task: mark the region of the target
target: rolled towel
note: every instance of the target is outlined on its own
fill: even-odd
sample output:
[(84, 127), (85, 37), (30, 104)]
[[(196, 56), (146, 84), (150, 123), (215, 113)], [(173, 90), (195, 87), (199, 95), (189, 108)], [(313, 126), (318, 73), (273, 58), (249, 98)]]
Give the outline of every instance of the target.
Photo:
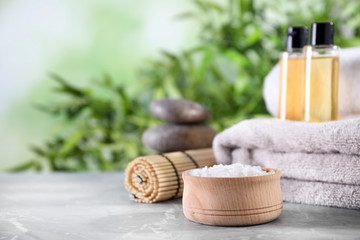
[[(282, 121), (274, 119), (253, 119), (243, 121), (227, 129), (216, 136), (213, 142), (213, 148), (217, 163), (228, 164), (239, 162), (244, 164), (257, 165), (264, 167), (276, 168), (280, 170), (284, 179), (294, 179), (303, 183), (304, 190), (303, 193), (310, 192), (312, 187), (308, 182), (332, 184), (344, 184), (342, 186), (356, 186), (354, 194), (341, 198), (345, 201), (343, 204), (331, 205), (341, 207), (350, 203), (346, 200), (359, 196), (356, 193), (360, 186), (360, 119), (352, 119), (318, 123), (311, 123), (291, 121)], [(316, 198), (314, 204), (329, 205), (327, 200), (322, 201), (321, 198)], [(285, 199), (292, 202), (295, 197), (291, 195), (291, 190)], [(358, 204), (351, 208), (360, 208), (359, 201), (352, 201)], [(285, 190), (287, 188), (287, 181), (284, 181)], [(305, 195), (300, 199), (308, 199)], [(339, 198), (335, 194), (333, 198)], [(305, 203), (308, 201), (302, 200), (300, 201)], [(350, 193), (348, 191), (343, 194)]]
[[(340, 116), (345, 117), (351, 115), (355, 115), (360, 113), (360, 67), (360, 46), (355, 48), (351, 48), (341, 49), (340, 53), (339, 62), (339, 91), (338, 95), (339, 99), (339, 105), (338, 107)], [(277, 64), (269, 73), (265, 78), (264, 83), (263, 94), (267, 109), (272, 115), (276, 117), (278, 113), (279, 87), (279, 64)]]

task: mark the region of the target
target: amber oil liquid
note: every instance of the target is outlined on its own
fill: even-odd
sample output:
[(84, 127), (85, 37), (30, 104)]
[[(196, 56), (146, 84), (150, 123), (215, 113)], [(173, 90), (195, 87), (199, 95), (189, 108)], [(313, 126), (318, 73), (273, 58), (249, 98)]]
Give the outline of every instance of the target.
[(339, 56), (332, 56), (330, 57), (311, 57), (311, 59), (307, 59), (305, 75), (305, 84), (304, 115), (303, 120), (313, 122), (337, 120), (338, 112), (338, 74)]
[(281, 120), (290, 120), (301, 121), (303, 116), (303, 103), (304, 81), (304, 57), (289, 58), (287, 54), (283, 53), (283, 54), (279, 61), (280, 67), (280, 87), (278, 115)]

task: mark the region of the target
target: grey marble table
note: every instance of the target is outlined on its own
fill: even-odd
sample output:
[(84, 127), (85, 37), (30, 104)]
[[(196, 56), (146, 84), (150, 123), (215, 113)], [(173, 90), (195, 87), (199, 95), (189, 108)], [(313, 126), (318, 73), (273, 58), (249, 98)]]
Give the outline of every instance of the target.
[(151, 204), (142, 204), (133, 202), (129, 199), (123, 183), (124, 173), (81, 173), (73, 174), (59, 173), (57, 174), (0, 174), (0, 240), (42, 239), (46, 240), (87, 239), (105, 240), (126, 239), (255, 239), (360, 239), (360, 211), (325, 207), (285, 203), (282, 215), (276, 220), (267, 224), (247, 227), (218, 227), (199, 224), (187, 220), (182, 213), (181, 198), (161, 203)]

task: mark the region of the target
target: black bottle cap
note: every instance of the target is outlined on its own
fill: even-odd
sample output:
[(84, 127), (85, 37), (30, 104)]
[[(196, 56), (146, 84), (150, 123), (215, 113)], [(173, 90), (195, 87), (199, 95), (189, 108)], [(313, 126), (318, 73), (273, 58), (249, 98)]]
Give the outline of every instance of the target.
[(306, 27), (289, 27), (287, 30), (287, 38), (286, 47), (287, 51), (291, 51), (294, 49), (302, 49), (308, 42), (308, 28)]
[(333, 45), (334, 43), (334, 24), (331, 22), (325, 22), (321, 23), (313, 23), (311, 26), (311, 45)]

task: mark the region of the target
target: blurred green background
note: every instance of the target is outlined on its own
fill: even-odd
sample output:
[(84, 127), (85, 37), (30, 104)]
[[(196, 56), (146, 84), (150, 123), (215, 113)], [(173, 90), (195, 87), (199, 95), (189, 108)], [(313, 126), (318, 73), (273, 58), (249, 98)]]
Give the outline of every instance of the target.
[(164, 97), (185, 98), (202, 103), (212, 111), (213, 119), (210, 123), (218, 132), (243, 119), (268, 115), (262, 97), (262, 80), (278, 60), (279, 53), (284, 47), (286, 27), (290, 26), (309, 25), (316, 21), (334, 21), (336, 26), (335, 43), (341, 47), (360, 46), (360, 2), (355, 0), (309, 0), (293, 1), (279, 0), (197, 1), (193, 0), (179, 1), (153, 0), (149, 1), (111, 0), (77, 2), (68, 0), (44, 1), (9, 0), (0, 2), (0, 70), (1, 82), (0, 127), (1, 132), (0, 171), (40, 170), (77, 171), (107, 171), (124, 169), (127, 163), (139, 155), (155, 153), (144, 148), (141, 143), (141, 133), (149, 127), (160, 123), (148, 114), (147, 106), (152, 100)]

